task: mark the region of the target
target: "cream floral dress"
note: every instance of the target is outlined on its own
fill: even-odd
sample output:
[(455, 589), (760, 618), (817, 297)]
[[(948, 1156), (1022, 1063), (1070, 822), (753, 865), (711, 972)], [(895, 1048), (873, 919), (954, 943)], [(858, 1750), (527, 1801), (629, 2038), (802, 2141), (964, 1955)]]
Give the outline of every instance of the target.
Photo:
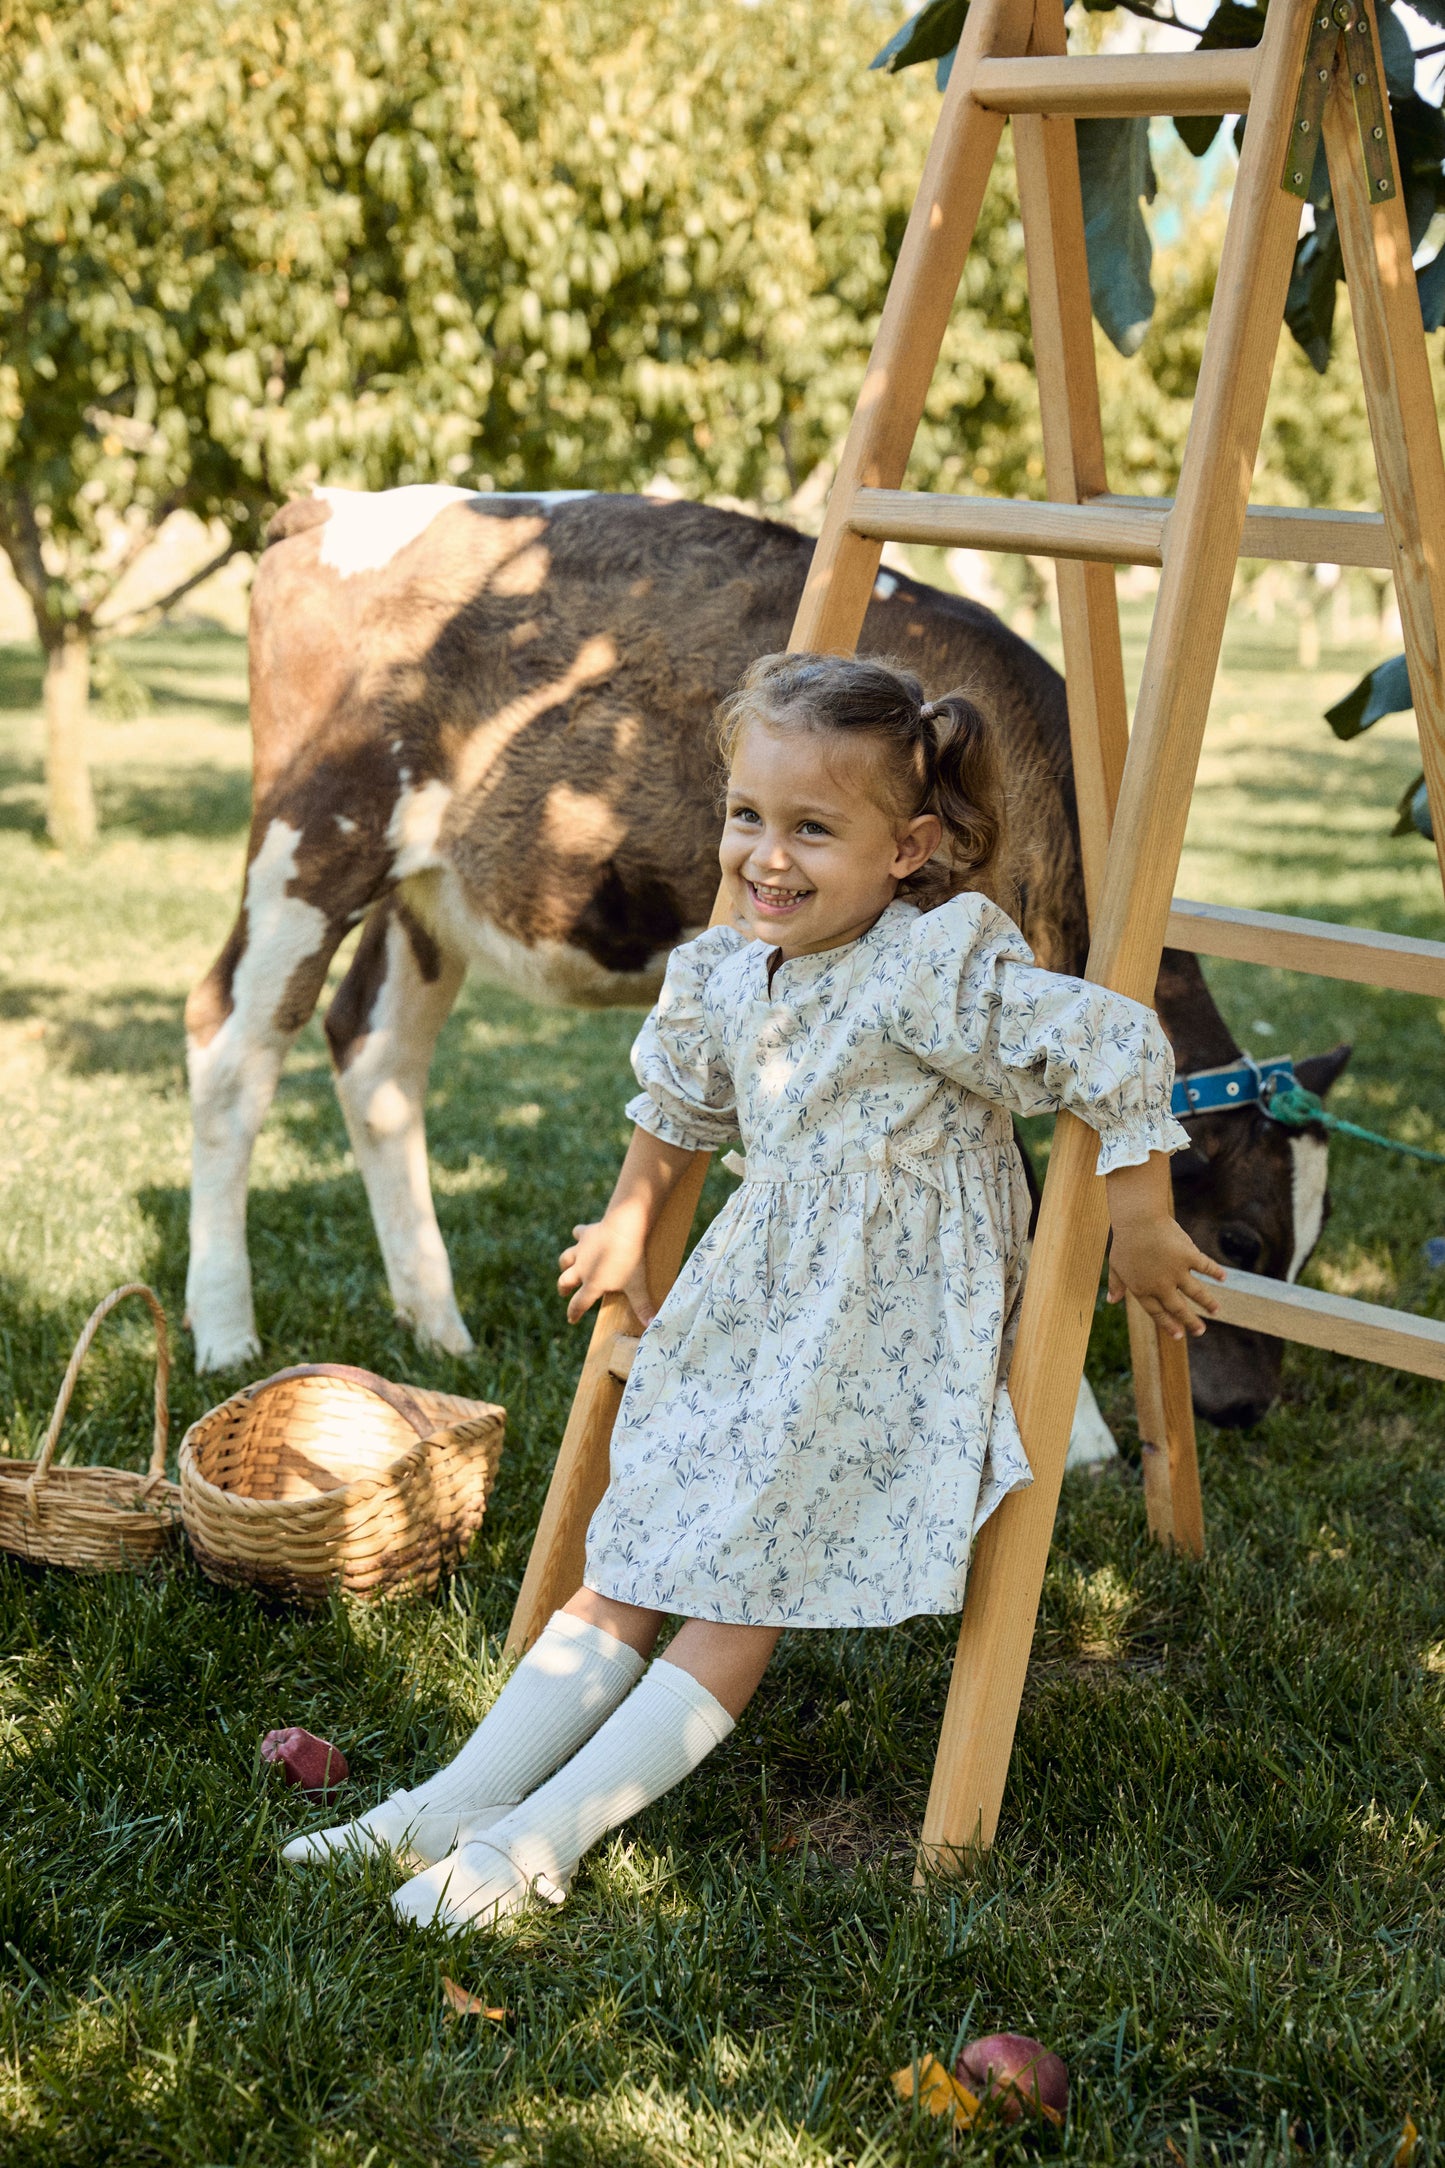
[(631, 1120), (670, 1145), (712, 1151), (742, 1136), (747, 1176), (703, 1236), (638, 1349), (612, 1439), (611, 1480), (588, 1531), (585, 1585), (608, 1597), (705, 1620), (818, 1627), (873, 1626), (960, 1609), (973, 1535), (1005, 1494), (1031, 1480), (1005, 1383), (1021, 1287), (1029, 1198), (1008, 1115), (1071, 1110), (1100, 1131), (1100, 1173), (1188, 1142), (1169, 1112), (1174, 1060), (1153, 1012), (1105, 989), (1037, 968), (1020, 930), (986, 898), (968, 893), (926, 914), (896, 901), (860, 940), (769, 968), (775, 950), (719, 927), (673, 952), (661, 997), (632, 1049), (641, 1094), (626, 1109)]

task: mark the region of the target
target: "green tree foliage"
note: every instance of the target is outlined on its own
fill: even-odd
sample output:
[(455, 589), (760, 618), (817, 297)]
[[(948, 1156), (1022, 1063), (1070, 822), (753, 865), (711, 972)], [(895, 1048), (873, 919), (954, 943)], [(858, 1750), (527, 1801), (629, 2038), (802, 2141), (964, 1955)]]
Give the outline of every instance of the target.
[(50, 827), (57, 842), (81, 846), (94, 831), (94, 810), (81, 736), (89, 680), (90, 646), (118, 581), (171, 510), (183, 505), (228, 517), (238, 546), (254, 518), (225, 454), (206, 432), (204, 359), (216, 277), (215, 204), (223, 182), (195, 100), (181, 88), (171, 52), (187, 16), (174, 7), (79, 6), (57, 21), (23, 3), (8, 10), (0, 56), (0, 541), (32, 603), (45, 656)]
[[(1150, 239), (1140, 212), (1141, 200), (1152, 202), (1155, 184), (1145, 121), (1122, 119), (1080, 123), (1080, 159), (1092, 297), (1096, 318), (1122, 354), (1138, 351), (1150, 321)], [(1377, 10), (1380, 56), (1400, 160), (1403, 191), (1413, 246), (1418, 250), (1437, 211), (1445, 208), (1445, 118), (1438, 104), (1420, 96), (1411, 41), (1390, 0), (1381, 0)], [(1342, 264), (1327, 174), (1319, 158), (1309, 191), (1314, 217), (1298, 243), (1286, 314), (1289, 328), (1319, 374), (1328, 366)], [(1245, 0), (1213, 0), (1199, 20), (1178, 13), (1170, 0), (1082, 0), (1086, 13), (1102, 16), (1120, 11), (1193, 34), (1200, 50), (1245, 49), (1259, 44), (1266, 10)], [(940, 87), (948, 78), (970, 0), (928, 0), (876, 54), (872, 66), (894, 71), (933, 61)], [(1419, 287), (1427, 330), (1445, 323), (1445, 248), (1419, 270)], [(1223, 118), (1194, 116), (1174, 122), (1179, 138), (1196, 158), (1209, 151)], [(1413, 0), (1414, 8), (1430, 22), (1445, 28), (1445, 0)]]
[[(663, 470), (687, 490), (778, 501), (834, 450), (847, 425), (935, 114), (931, 87), (868, 78), (878, 19), (871, 0), (704, 1), (684, 10), (629, 0), (83, 0), (55, 14), (11, 0), (0, 69), (0, 539), (30, 596), (48, 658), (52, 832), (80, 843), (93, 822), (80, 743), (91, 641), (104, 629), (116, 578), (176, 506), (227, 520), (235, 547), (253, 543), (266, 507), (319, 479), (369, 486), (458, 477), (500, 487), (634, 486)], [(1017, 233), (1006, 188), (992, 193), (918, 449), (925, 476), (1026, 487), (1028, 450), (1019, 412), (1032, 393)]]

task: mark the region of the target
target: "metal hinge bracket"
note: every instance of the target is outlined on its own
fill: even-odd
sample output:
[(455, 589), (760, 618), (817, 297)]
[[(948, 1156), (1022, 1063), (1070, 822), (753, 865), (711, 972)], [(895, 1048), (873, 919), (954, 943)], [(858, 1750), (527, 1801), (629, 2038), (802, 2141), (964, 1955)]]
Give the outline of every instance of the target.
[(1396, 194), (1388, 134), (1389, 124), (1373, 30), (1368, 10), (1356, 0), (1317, 0), (1300, 86), (1282, 185), (1287, 192), (1308, 199), (1325, 107), (1337, 66), (1345, 72), (1350, 85), (1371, 200), (1382, 201)]

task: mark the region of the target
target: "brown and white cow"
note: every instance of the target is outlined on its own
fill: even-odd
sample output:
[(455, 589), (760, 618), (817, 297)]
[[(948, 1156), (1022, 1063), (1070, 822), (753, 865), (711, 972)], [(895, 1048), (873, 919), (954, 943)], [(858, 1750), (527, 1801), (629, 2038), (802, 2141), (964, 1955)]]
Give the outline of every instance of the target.
[[(188, 1304), (199, 1370), (236, 1365), (257, 1352), (244, 1224), (249, 1158), (288, 1047), (313, 1010), (338, 942), (364, 919), (356, 954), (325, 1020), (342, 1108), (366, 1185), (395, 1305), (423, 1340), (457, 1353), (471, 1347), (430, 1198), (423, 1101), (434, 1044), (469, 965), (529, 999), (566, 1004), (648, 1004), (672, 944), (707, 922), (716, 882), (717, 782), (707, 745), (710, 715), (755, 655), (785, 646), (813, 545), (792, 529), (717, 509), (629, 496), (502, 497), (420, 485), (375, 495), (326, 490), (279, 513), (255, 579), (250, 638), (254, 800), (242, 909), (228, 941), (186, 1007), (195, 1138)], [(1081, 969), (1087, 944), (1063, 684), (1055, 670), (984, 608), (885, 572), (878, 579), (861, 646), (906, 659), (933, 693), (964, 684), (995, 716), (1005, 752), (1009, 840), (994, 886), (1047, 966)], [(1179, 1214), (1202, 1246), (1231, 1264), (1293, 1278), (1317, 1240), (1327, 1203), (1324, 1132), (1289, 1135), (1253, 1110), (1195, 1120), (1175, 1179)], [(1196, 1405), (1216, 1421), (1253, 1421), (1278, 1389), (1278, 1343), (1216, 1327), (1193, 1354)], [(1181, 1072), (1232, 1060), (1239, 1052), (1191, 955), (1167, 953), (1156, 1000)], [(1300, 1072), (1318, 1090), (1344, 1065), (1340, 1049)]]

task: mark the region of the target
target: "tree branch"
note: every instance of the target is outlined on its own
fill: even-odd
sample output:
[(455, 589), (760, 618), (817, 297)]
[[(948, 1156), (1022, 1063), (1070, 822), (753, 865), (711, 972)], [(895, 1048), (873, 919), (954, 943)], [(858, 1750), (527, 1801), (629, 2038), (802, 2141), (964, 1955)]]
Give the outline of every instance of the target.
[(60, 628), (51, 608), (50, 599), (53, 583), (44, 563), (40, 531), (32, 501), (24, 490), (0, 496), (0, 544), (10, 561), (17, 580), (32, 604), (42, 645), (48, 649), (56, 644)]
[(113, 568), (102, 590), (90, 606), (90, 614), (94, 619), (114, 593), (126, 574), (157, 538), (161, 529), (172, 513), (181, 508), (182, 496), (178, 490), (156, 508), (148, 523), (131, 542)]
[(161, 617), (189, 592), (222, 568), (242, 548), (239, 539), (232, 537), (220, 551), (167, 593), (117, 620), (103, 624), (95, 623), (95, 631), (107, 638), (128, 637)]

